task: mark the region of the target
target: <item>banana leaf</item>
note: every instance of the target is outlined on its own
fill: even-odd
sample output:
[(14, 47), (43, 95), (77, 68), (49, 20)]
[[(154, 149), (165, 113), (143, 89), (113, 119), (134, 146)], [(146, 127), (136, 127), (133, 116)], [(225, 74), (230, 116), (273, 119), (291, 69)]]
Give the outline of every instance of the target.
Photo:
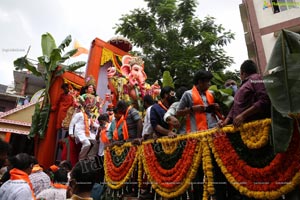
[(224, 81), (225, 82), (218, 73), (214, 72), (212, 72), (213, 76), (212, 84), (213, 83), (215, 85), (224, 85)]
[(61, 63), (62, 63), (77, 53), (78, 49), (75, 49), (71, 50), (64, 54), (61, 58)]
[[(26, 69), (34, 74), (34, 75), (42, 77), (45, 83), (46, 87), (42, 96), (45, 97), (42, 108), (38, 103), (35, 107), (35, 111), (32, 117), (32, 124), (30, 132), (29, 137), (33, 137), (38, 133), (40, 138), (44, 138), (47, 128), (50, 111), (50, 100), (49, 89), (51, 88), (53, 81), (55, 77), (61, 75), (66, 71), (74, 71), (79, 68), (85, 65), (87, 63), (80, 61), (67, 65), (61, 64), (77, 52), (77, 49), (71, 50), (62, 56), (63, 51), (71, 42), (71, 36), (67, 36), (63, 42), (57, 47), (54, 39), (50, 33), (47, 33), (42, 35), (41, 43), (43, 55), (38, 57), (38, 63), (36, 64), (31, 63), (27, 57), (28, 53), (24, 56), (15, 60), (14, 63), (15, 69), (18, 70)], [(57, 66), (62, 66), (61, 70), (57, 70)]]
[(72, 39), (71, 35), (68, 35), (61, 43), (58, 48), (62, 50), (62, 51), (67, 47), (68, 47), (72, 40)]
[(86, 62), (84, 61), (78, 61), (76, 62), (75, 62), (69, 65), (67, 65), (67, 70), (70, 71), (75, 71), (80, 68), (86, 65)]
[(233, 93), (231, 89), (218, 89), (216, 85), (213, 85), (209, 87), (209, 91), (213, 93), (215, 100), (216, 103), (219, 103), (221, 110), (223, 113), (224, 114), (228, 113), (233, 103), (234, 99), (233, 95), (232, 97), (232, 93)]
[(288, 134), (285, 132), (292, 133), (293, 131), (293, 119), (289, 117), (285, 117), (280, 113), (273, 107), (271, 108), (272, 120), (272, 132), (275, 133), (279, 133), (277, 134), (272, 134), (272, 142), (276, 153), (283, 152), (285, 152), (288, 147), (292, 137), (292, 134)]
[(39, 129), (38, 128), (38, 124), (40, 116), (40, 105), (38, 102), (35, 106), (35, 110), (33, 116), (32, 115), (32, 120), (30, 132), (28, 136), (33, 138), (35, 136)]
[(70, 65), (65, 65), (61, 64), (60, 66), (62, 67), (55, 72), (55, 77), (62, 75), (65, 71), (75, 71), (80, 68), (86, 65), (86, 62), (82, 61), (77, 61), (79, 62), (76, 62)]
[(51, 54), (52, 50), (56, 48), (56, 44), (54, 39), (52, 35), (49, 33), (45, 33), (47, 34), (43, 34), (42, 37), (41, 43), (43, 55), (45, 55), (49, 57), (51, 56)]
[(290, 122), (289, 114), (300, 113), (300, 75), (299, 77), (300, 69), (300, 35), (283, 29), (280, 35), (276, 42), (266, 69), (264, 80), (265, 85), (273, 106), (276, 111), (272, 112), (272, 134), (275, 152), (281, 152), (285, 151), (287, 147), (293, 132), (293, 123)]
[(31, 72), (35, 75), (37, 76), (41, 76), (41, 73), (38, 71), (37, 70), (33, 63), (30, 62), (26, 57), (26, 56), (18, 58), (14, 61), (14, 65), (16, 70), (21, 70), (26, 69)]
[(38, 129), (39, 136), (40, 138), (44, 138), (47, 128), (48, 124), (50, 110), (51, 108), (50, 104), (46, 104), (48, 105), (44, 105), (42, 109), (40, 111), (38, 124), (38, 128), (39, 130)]
[(50, 72), (56, 71), (55, 70), (59, 64), (61, 59), (61, 49), (57, 48), (56, 48), (52, 50), (50, 58), (51, 62), (49, 69)]

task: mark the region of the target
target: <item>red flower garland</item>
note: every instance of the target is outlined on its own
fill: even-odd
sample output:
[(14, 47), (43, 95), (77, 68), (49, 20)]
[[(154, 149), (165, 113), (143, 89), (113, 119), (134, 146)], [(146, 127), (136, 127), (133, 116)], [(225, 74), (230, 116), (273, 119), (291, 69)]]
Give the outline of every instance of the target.
[(300, 155), (299, 134), (296, 127), (295, 128), (291, 144), (286, 152), (277, 154), (271, 163), (267, 166), (263, 168), (255, 168), (248, 166), (246, 162), (240, 159), (227, 137), (218, 137), (214, 138), (213, 142), (215, 149), (227, 170), (234, 177), (238, 184), (242, 184), (250, 190), (255, 191), (271, 191), (278, 190), (282, 186), (281, 183), (287, 183), (292, 180), (296, 173), (300, 171), (300, 164), (299, 166)]
[(171, 189), (181, 184), (182, 181), (189, 170), (190, 167), (193, 160), (193, 158), (197, 144), (199, 141), (191, 139), (187, 139), (187, 144), (184, 150), (181, 158), (172, 169), (163, 169), (158, 162), (152, 147), (151, 144), (148, 144), (144, 145), (144, 151), (147, 152), (145, 156), (146, 161), (148, 166), (151, 177), (162, 187), (166, 188)]
[(122, 164), (118, 167), (115, 166), (112, 160), (111, 154), (109, 150), (105, 150), (106, 162), (107, 160), (106, 165), (107, 169), (106, 170), (107, 175), (109, 176), (111, 180), (115, 181), (119, 181), (125, 178), (132, 165), (134, 161), (135, 155), (136, 157), (137, 148), (136, 146), (132, 146), (129, 151), (125, 159)]

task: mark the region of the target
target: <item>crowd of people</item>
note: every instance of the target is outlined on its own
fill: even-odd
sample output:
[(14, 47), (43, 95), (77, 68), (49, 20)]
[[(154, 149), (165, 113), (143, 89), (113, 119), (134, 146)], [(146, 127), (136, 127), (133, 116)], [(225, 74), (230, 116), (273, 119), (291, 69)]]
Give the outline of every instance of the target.
[[(35, 157), (26, 153), (21, 153), (8, 158), (7, 170), (1, 178), (0, 186), (0, 199), (3, 200), (59, 200), (70, 199), (74, 200), (81, 199), (85, 200), (100, 199), (101, 190), (99, 194), (99, 185), (99, 171), (100, 167), (94, 161), (88, 160), (80, 160), (73, 168), (69, 161), (64, 161), (52, 165), (48, 170), (39, 165)], [(0, 142), (0, 146), (2, 153), (8, 155), (9, 151), (9, 145), (1, 140)], [(3, 164), (6, 160), (1, 157), (1, 161)], [(97, 194), (93, 191), (98, 191)]]
[[(9, 179), (3, 183), (0, 189), (0, 199), (47, 199), (47, 196), (59, 196), (63, 199), (69, 198), (74, 199), (90, 199), (94, 182), (100, 183), (104, 181), (103, 161), (104, 149), (113, 145), (118, 145), (129, 141), (135, 144), (140, 144), (144, 140), (166, 136), (173, 138), (180, 134), (191, 133), (231, 124), (238, 126), (245, 122), (270, 117), (270, 111), (271, 103), (256, 65), (252, 60), (246, 60), (241, 66), (240, 71), (241, 83), (238, 90), (236, 81), (230, 80), (225, 83), (225, 87), (232, 88), (234, 96), (234, 102), (228, 115), (224, 116), (220, 107), (215, 101), (214, 95), (208, 89), (213, 76), (210, 71), (200, 70), (193, 75), (193, 88), (180, 87), (176, 89), (169, 86), (161, 88), (160, 98), (157, 102), (151, 95), (144, 95), (143, 102), (145, 111), (142, 116), (137, 107), (122, 100), (118, 101), (116, 105), (109, 104), (105, 112), (99, 112), (103, 103), (95, 93), (95, 85), (88, 85), (85, 92), (80, 95), (80, 101), (74, 101), (74, 96), (70, 96), (65, 86), (64, 98), (67, 99), (67, 106), (58, 106), (61, 113), (60, 117), (69, 118), (67, 124), (63, 118), (59, 120), (58, 130), (60, 135), (58, 140), (71, 142), (75, 145), (65, 146), (62, 141), (58, 147), (67, 148), (65, 155), (57, 155), (60, 160), (70, 160), (69, 167), (58, 164), (48, 170), (52, 173), (45, 174), (43, 169), (33, 157), (26, 154), (18, 154), (10, 160), (11, 169)], [(243, 199), (241, 195), (232, 188), (228, 192), (228, 187), (216, 186), (216, 194), (211, 198), (218, 199), (233, 199), (238, 195), (237, 199)], [(215, 162), (214, 169), (219, 176), (215, 177), (217, 181), (226, 181), (220, 170)], [(202, 198), (202, 184), (194, 187), (198, 197)], [(199, 170), (195, 179), (200, 183), (203, 179), (203, 171)], [(91, 161), (97, 161), (97, 169), (91, 165)], [(99, 116), (94, 115), (96, 107), (98, 110)], [(78, 151), (73, 150), (69, 148), (77, 148)], [(137, 191), (133, 189), (129, 193)], [(17, 182), (23, 184), (13, 184)]]

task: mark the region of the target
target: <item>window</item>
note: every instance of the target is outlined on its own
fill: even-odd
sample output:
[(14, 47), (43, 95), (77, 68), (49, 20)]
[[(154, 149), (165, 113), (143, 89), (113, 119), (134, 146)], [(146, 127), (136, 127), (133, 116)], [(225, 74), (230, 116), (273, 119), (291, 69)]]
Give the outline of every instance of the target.
[(296, 0), (271, 0), (272, 3), (273, 13), (276, 13), (288, 10), (289, 9), (296, 8), (300, 8), (300, 1)]

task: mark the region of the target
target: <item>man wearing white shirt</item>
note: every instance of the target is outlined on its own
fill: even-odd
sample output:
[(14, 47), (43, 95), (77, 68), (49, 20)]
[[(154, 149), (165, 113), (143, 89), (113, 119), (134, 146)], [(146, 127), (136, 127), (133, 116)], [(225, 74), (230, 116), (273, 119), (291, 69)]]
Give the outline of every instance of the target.
[(10, 170), (10, 180), (6, 181), (0, 188), (0, 200), (31, 200), (35, 199), (35, 196), (33, 191), (32, 184), (30, 181), (29, 176), (31, 173), (33, 167), (34, 161), (33, 157), (25, 153), (21, 153), (9, 159), (13, 167), (14, 168)]
[(88, 104), (83, 104), (82, 108), (78, 112), (74, 114), (70, 123), (69, 130), (69, 136), (73, 138), (75, 137), (77, 143), (79, 141), (82, 145), (81, 150), (79, 154), (79, 160), (87, 159), (88, 158), (88, 154), (90, 150), (91, 146), (91, 144), (90, 140), (96, 138), (93, 138), (93, 134), (91, 133), (90, 128), (92, 124), (92, 120), (91, 120), (89, 115), (91, 107), (92, 107), (93, 103), (86, 103)]
[(146, 109), (146, 113), (144, 118), (143, 125), (142, 137), (145, 139), (150, 136), (154, 133), (153, 129), (151, 125), (150, 118), (150, 111), (153, 104), (155, 103), (151, 95), (145, 95), (143, 99), (144, 103), (144, 108)]

